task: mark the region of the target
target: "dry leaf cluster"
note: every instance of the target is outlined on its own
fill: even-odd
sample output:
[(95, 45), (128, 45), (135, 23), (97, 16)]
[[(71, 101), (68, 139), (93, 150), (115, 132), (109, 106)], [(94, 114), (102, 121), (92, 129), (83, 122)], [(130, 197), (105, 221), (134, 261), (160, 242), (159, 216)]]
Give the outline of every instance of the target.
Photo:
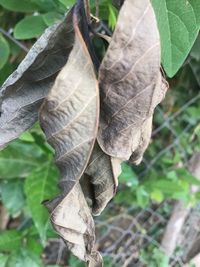
[(107, 51), (98, 71), (94, 67), (91, 45), (85, 33), (84, 18), (84, 2), (79, 0), (61, 23), (48, 29), (35, 44), (18, 68), (5, 82), (0, 91), (1, 106), (0, 129), (0, 148), (4, 147), (23, 132), (31, 127), (37, 121), (39, 113), (39, 120), (48, 142), (55, 149), (55, 161), (60, 171), (61, 176), (59, 186), (61, 190), (60, 194), (56, 199), (44, 201), (51, 214), (51, 219), (54, 227), (72, 252), (91, 267), (103, 266), (100, 254), (95, 250), (95, 228), (92, 215), (99, 215), (116, 192), (117, 186), (117, 178), (120, 172), (120, 163), (124, 160), (130, 160), (136, 164), (140, 162), (150, 140), (154, 108), (163, 100), (167, 88), (167, 84), (160, 73), (160, 41), (155, 17), (150, 0), (126, 0), (121, 8), (116, 27)]

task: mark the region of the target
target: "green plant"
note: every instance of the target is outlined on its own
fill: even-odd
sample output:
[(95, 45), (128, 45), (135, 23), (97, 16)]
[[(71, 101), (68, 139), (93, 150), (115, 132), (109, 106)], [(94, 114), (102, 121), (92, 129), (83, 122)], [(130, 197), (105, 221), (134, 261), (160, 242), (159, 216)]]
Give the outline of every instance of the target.
[(160, 250), (158, 248), (154, 247), (154, 248), (149, 249), (152, 250), (151, 252), (147, 250), (142, 250), (140, 255), (140, 259), (143, 263), (148, 264), (148, 267), (169, 267), (169, 260), (165, 254)]

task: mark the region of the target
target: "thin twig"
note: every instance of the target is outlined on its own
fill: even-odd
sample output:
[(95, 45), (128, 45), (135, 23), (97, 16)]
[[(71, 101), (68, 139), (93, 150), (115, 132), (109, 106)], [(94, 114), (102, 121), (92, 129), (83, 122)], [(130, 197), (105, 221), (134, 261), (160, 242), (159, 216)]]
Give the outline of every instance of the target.
[(90, 4), (89, 0), (84, 0), (84, 2), (86, 13), (88, 24), (90, 24)]
[(8, 38), (18, 46), (26, 52), (30, 51), (29, 50), (28, 48), (14, 38), (13, 39), (12, 35), (7, 32), (1, 28), (0, 27), (0, 32)]
[(56, 262), (57, 266), (58, 265), (61, 263), (63, 252), (65, 248), (65, 245), (62, 239), (60, 239), (59, 242), (60, 243), (59, 246), (58, 254)]
[(99, 17), (99, 0), (95, 0), (95, 7), (96, 9), (95, 12), (96, 10), (95, 15), (98, 19)]

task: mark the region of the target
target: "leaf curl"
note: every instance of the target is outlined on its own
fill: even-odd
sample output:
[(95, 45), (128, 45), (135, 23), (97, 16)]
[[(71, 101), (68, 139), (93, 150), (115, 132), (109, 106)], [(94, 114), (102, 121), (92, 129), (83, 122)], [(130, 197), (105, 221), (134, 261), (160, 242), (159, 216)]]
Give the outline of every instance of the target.
[(115, 31), (111, 42), (99, 70), (99, 75), (101, 106), (100, 124), (98, 136), (98, 141), (103, 151), (111, 156), (128, 160), (131, 156), (135, 164), (141, 161), (143, 153), (149, 142), (151, 134), (151, 125), (150, 121), (156, 106), (164, 97), (166, 90), (166, 83), (164, 82), (160, 72), (160, 40), (155, 17), (153, 9), (149, 0), (139, 1), (126, 0), (121, 9)]
[(89, 160), (94, 144), (96, 138), (99, 114), (99, 104), (98, 85), (96, 76), (90, 56), (78, 26), (77, 22), (78, 6), (75, 7), (74, 14), (74, 29), (75, 35), (73, 48), (69, 56), (67, 63), (57, 77), (55, 83), (43, 104), (40, 113), (40, 123), (49, 143), (55, 150), (55, 161), (60, 171), (61, 177), (59, 185), (62, 190), (61, 194), (55, 199), (46, 203), (47, 207), (51, 210), (51, 219), (55, 228), (73, 253), (82, 260), (88, 262), (90, 267), (97, 266), (101, 266), (101, 255), (94, 250), (95, 236), (95, 229), (93, 219), (89, 208), (86, 201), (79, 182)]
[(92, 212), (94, 216), (100, 215), (108, 203), (114, 196), (116, 192), (118, 184), (118, 177), (121, 172), (121, 160), (116, 159), (112, 158), (103, 152), (97, 143), (96, 143), (93, 150), (89, 163), (82, 178), (80, 182), (85, 196), (88, 201), (89, 205), (92, 209)]
[(65, 64), (72, 48), (74, 36), (72, 22), (71, 24), (72, 11), (70, 11), (62, 22), (47, 29), (45, 32), (34, 45), (14, 73), (5, 81), (0, 90), (0, 130), (1, 134), (0, 143), (0, 150), (4, 147), (12, 140), (18, 137), (22, 133), (33, 125), (38, 120), (38, 111), (44, 98), (48, 93), (59, 71)]

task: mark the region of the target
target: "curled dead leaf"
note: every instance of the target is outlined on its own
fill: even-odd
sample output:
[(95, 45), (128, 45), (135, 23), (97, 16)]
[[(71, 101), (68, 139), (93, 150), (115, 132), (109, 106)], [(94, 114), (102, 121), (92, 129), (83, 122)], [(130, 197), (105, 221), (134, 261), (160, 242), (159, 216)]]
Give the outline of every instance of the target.
[(140, 162), (143, 154), (149, 142), (151, 134), (151, 120), (155, 107), (160, 103), (164, 96), (167, 88), (160, 73), (160, 40), (155, 17), (153, 9), (149, 0), (134, 0), (126, 0), (121, 9), (115, 31), (111, 42), (99, 70), (100, 95), (101, 101), (101, 108), (100, 123), (98, 137), (98, 141), (104, 152), (111, 156), (128, 160), (133, 153), (132, 160), (136, 163)]
[(59, 184), (62, 191), (59, 197), (47, 203), (48, 208), (52, 211), (51, 216), (52, 222), (55, 228), (65, 241), (72, 252), (81, 259), (89, 263), (91, 267), (100, 266), (101, 262), (101, 256), (94, 250), (95, 236), (95, 229), (92, 216), (82, 191), (79, 181), (86, 167), (90, 157), (96, 137), (97, 131), (99, 112), (99, 103), (98, 86), (96, 77), (91, 59), (77, 23), (77, 15), (78, 11), (77, 5), (74, 11), (74, 27), (75, 35), (73, 48), (69, 56), (67, 63), (57, 77), (55, 83), (43, 104), (40, 113), (40, 123), (49, 143), (55, 150), (55, 160), (61, 174), (61, 179)]
[(89, 163), (81, 180), (81, 185), (85, 196), (89, 204), (92, 208), (93, 215), (100, 215), (108, 203), (113, 197), (115, 195), (118, 184), (118, 177), (121, 172), (121, 161), (117, 159), (112, 158), (103, 152), (97, 143), (96, 143), (93, 150)]
[(65, 64), (72, 48), (74, 38), (73, 27), (71, 22), (72, 14), (72, 9), (63, 21), (57, 25), (48, 28), (45, 32), (34, 45), (14, 73), (5, 81), (0, 90), (0, 130), (1, 134), (0, 143), (0, 149), (6, 146), (9, 142), (17, 137), (32, 126), (38, 120), (38, 111), (44, 98), (48, 93), (59, 71)]

